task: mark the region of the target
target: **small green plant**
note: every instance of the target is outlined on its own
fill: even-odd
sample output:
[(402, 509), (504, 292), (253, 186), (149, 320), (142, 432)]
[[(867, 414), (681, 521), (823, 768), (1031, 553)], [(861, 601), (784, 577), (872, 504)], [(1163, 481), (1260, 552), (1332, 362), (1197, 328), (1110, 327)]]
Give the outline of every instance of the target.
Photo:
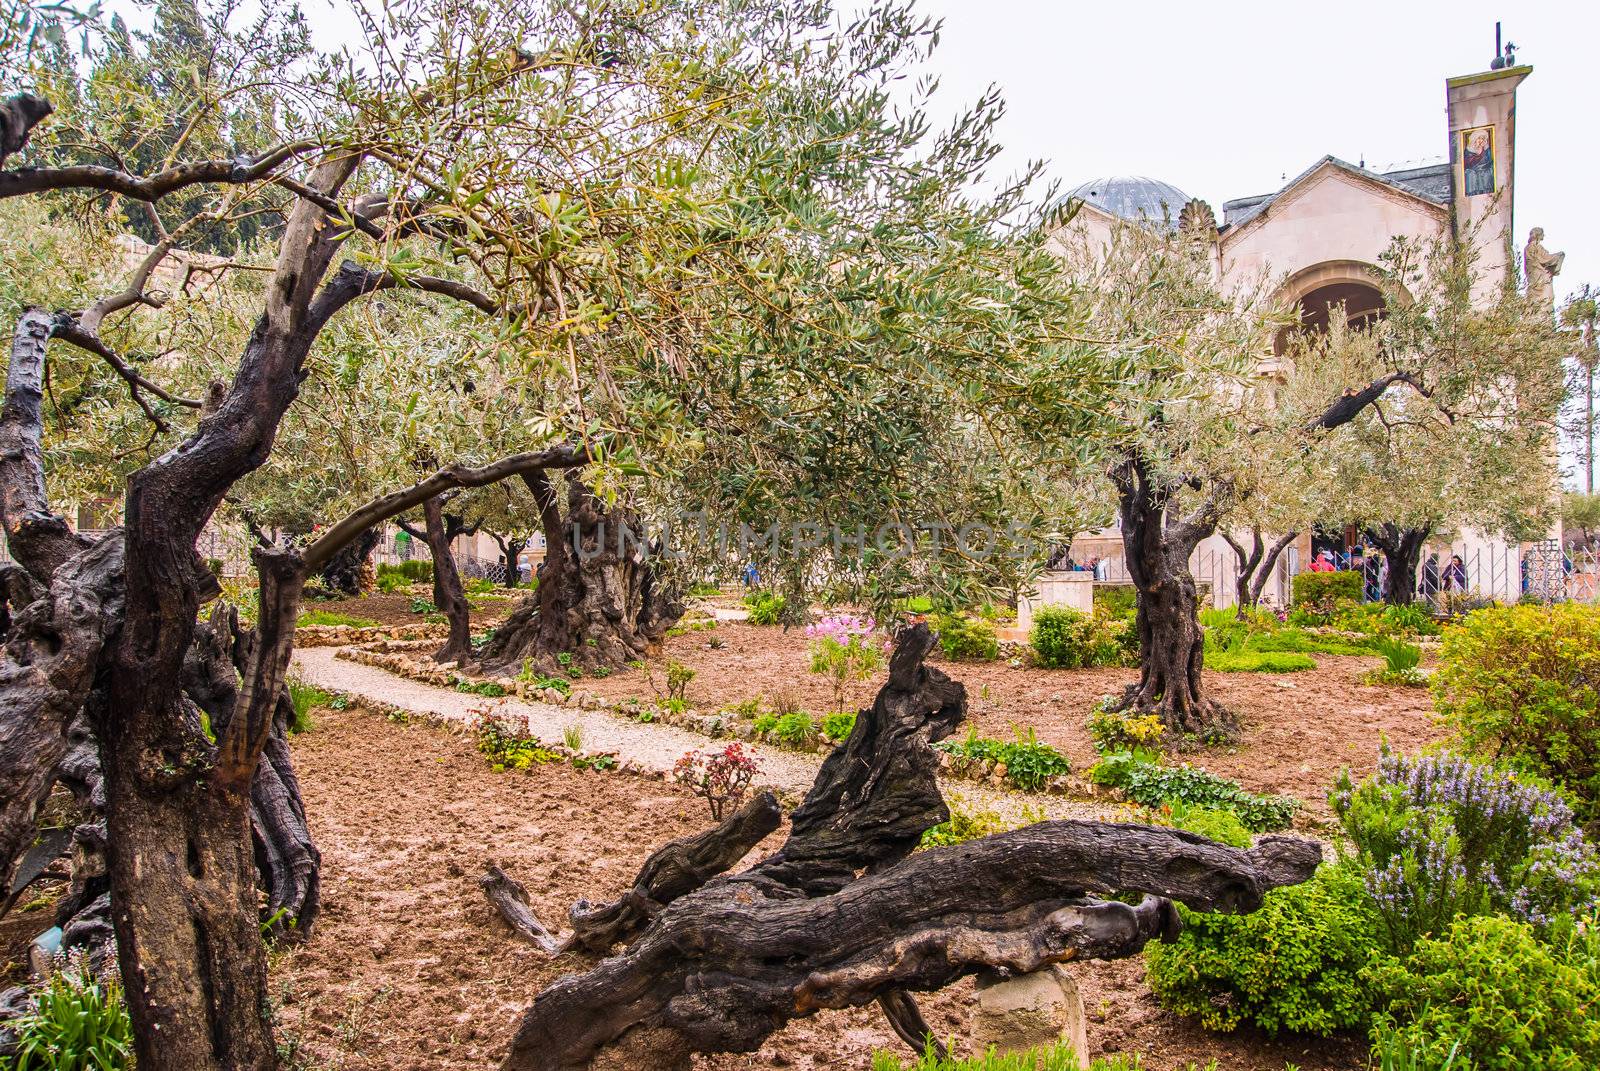
[(923, 849), (957, 844), (1045, 821), (1046, 816), (1041, 809), (1027, 806), (1022, 807), (1017, 822), (1009, 822), (994, 809), (968, 806), (967, 800), (959, 794), (952, 794), (948, 803), (950, 819), (925, 831), (919, 844)]
[(486, 578), (475, 577), (467, 579), (462, 583), (465, 594), (481, 595), (494, 593), (496, 589), (494, 582)]
[(883, 665), (886, 645), (875, 634), (876, 625), (873, 619), (844, 614), (827, 616), (804, 630), (809, 639), (810, 671), (828, 677), (834, 693), (834, 709), (845, 709), (847, 705), (846, 692), (852, 683), (866, 680)]
[(1103, 703), (1087, 718), (1086, 727), (1095, 749), (1102, 754), (1139, 749), (1155, 749), (1159, 746), (1165, 732), (1165, 727), (1159, 715), (1151, 714), (1137, 716), (1108, 711)]
[(1122, 665), (1137, 654), (1137, 633), (1132, 619), (1099, 612), (1089, 615), (1071, 609), (1047, 606), (1035, 611), (1029, 637), (1035, 663), (1044, 668), (1079, 668)]
[(506, 688), (494, 681), (476, 681), (464, 678), (458, 678), (455, 683), (455, 690), (462, 693), (494, 698), (506, 696)]
[(748, 611), (747, 619), (750, 624), (767, 626), (779, 624), (787, 608), (787, 599), (781, 594), (766, 591), (756, 590), (745, 594), (743, 601)]
[(726, 705), (721, 709), (725, 712), (739, 718), (754, 719), (762, 713), (762, 695), (758, 695)]
[(1247, 848), (1253, 843), (1252, 834), (1234, 812), (1221, 808), (1207, 807), (1176, 801), (1156, 809), (1142, 808), (1130, 815), (1130, 820), (1185, 830), (1232, 847)]
[(853, 730), (857, 717), (857, 713), (850, 711), (837, 711), (823, 716), (821, 727), (822, 735), (831, 742), (842, 743), (849, 738)]
[(376, 583), (379, 591), (385, 594), (389, 594), (409, 586), (410, 582), (402, 573), (397, 572), (384, 573), (380, 571), (376, 579)]
[(1473, 1071), (1459, 1041), (1451, 1041), (1442, 1056), (1428, 1052), (1423, 1044), (1414, 1044), (1390, 1026), (1380, 1026), (1376, 1032), (1376, 1039), (1371, 1055), (1372, 1071)]
[(1205, 667), (1216, 672), (1246, 672), (1287, 673), (1316, 669), (1316, 663), (1309, 655), (1292, 652), (1266, 651), (1243, 649), (1230, 650), (1207, 647), (1204, 656)]
[(1180, 803), (1230, 811), (1252, 832), (1270, 832), (1288, 828), (1301, 802), (1290, 797), (1257, 795), (1246, 791), (1236, 782), (1186, 764), (1179, 767), (1163, 766), (1131, 752), (1120, 752), (1104, 756), (1087, 771), (1088, 778), (1096, 784), (1117, 788), (1132, 802), (1153, 808)]
[(17, 1034), (17, 1051), (10, 1066), (13, 1071), (123, 1071), (134, 1067), (132, 1028), (117, 980), (97, 981), (83, 965), (57, 970), (34, 995), (34, 1007), (11, 1025)]
[(293, 709), (293, 717), (289, 726), (289, 733), (294, 734), (309, 731), (312, 726), (309, 712), (318, 707), (333, 707), (335, 697), (327, 691), (296, 676), (289, 676), (286, 681)]
[(696, 675), (696, 671), (681, 663), (674, 661), (668, 661), (666, 668), (666, 695), (669, 700), (675, 700), (686, 703), (686, 688)]
[(563, 761), (565, 757), (560, 752), (544, 746), (531, 732), (527, 716), (507, 713), (503, 700), (472, 709), (469, 724), (479, 750), (489, 761), (493, 770), (498, 773), (509, 769), (525, 770), (537, 765)]
[(960, 740), (947, 740), (934, 744), (935, 748), (962, 760), (1005, 765), (1005, 777), (1018, 787), (1030, 791), (1038, 791), (1053, 777), (1070, 773), (1070, 763), (1066, 756), (1049, 744), (1039, 741), (1033, 728), (1015, 729), (1015, 738), (1011, 743), (980, 736), (975, 727), (970, 727), (967, 736)]
[(930, 627), (937, 633), (941, 650), (945, 657), (956, 660), (981, 661), (994, 661), (1000, 653), (995, 627), (987, 621), (957, 613), (935, 615), (929, 620)]
[[(1000, 1053), (992, 1049), (980, 1056), (939, 1058), (931, 1048), (913, 1063), (905, 1063), (896, 1055), (881, 1051), (874, 1052), (870, 1071), (1085, 1071), (1075, 1051), (1070, 1045), (1060, 1044), (1020, 1052)], [(1087, 1071), (1146, 1071), (1139, 1055), (1118, 1054), (1094, 1059), (1088, 1066)], [(1214, 1061), (1203, 1068), (1191, 1063), (1183, 1071), (1218, 1071)]]
[(818, 727), (815, 719), (804, 711), (793, 711), (776, 717), (770, 733), (780, 745), (793, 748), (804, 748), (813, 743), (818, 733)]
[(419, 597), (413, 597), (410, 602), (409, 611), (414, 614), (425, 615), (437, 614), (440, 610), (433, 601)]
[(1385, 660), (1385, 667), (1368, 673), (1364, 678), (1370, 683), (1422, 686), (1426, 684), (1426, 679), (1418, 669), (1422, 654), (1421, 648), (1395, 636), (1378, 636), (1373, 641), (1373, 647)]
[(377, 626), (381, 623), (376, 620), (346, 613), (319, 609), (307, 609), (300, 613), (297, 623), (298, 627), (317, 626), (346, 626), (364, 628)]
[(575, 753), (581, 753), (583, 749), (583, 730), (581, 725), (575, 723), (564, 727), (563, 732), (563, 743), (567, 748)]

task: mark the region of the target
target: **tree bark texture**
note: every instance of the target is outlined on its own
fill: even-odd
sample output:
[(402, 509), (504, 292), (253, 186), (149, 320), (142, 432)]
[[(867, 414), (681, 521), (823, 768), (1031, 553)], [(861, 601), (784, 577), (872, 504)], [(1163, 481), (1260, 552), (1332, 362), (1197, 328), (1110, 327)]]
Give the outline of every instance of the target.
[(1384, 552), (1388, 567), (1382, 590), (1383, 602), (1393, 605), (1409, 605), (1414, 601), (1418, 586), (1417, 574), (1425, 545), (1433, 529), (1433, 524), (1409, 528), (1387, 522), (1366, 528), (1367, 541)]
[[(1132, 955), (1152, 938), (1173, 937), (1181, 923), (1169, 897), (1201, 910), (1252, 911), (1270, 888), (1307, 879), (1321, 857), (1315, 843), (1269, 836), (1245, 853), (1185, 832), (1127, 824), (1053, 821), (943, 849), (909, 855), (923, 831), (949, 814), (937, 789), (934, 742), (952, 732), (965, 715), (965, 689), (923, 662), (934, 641), (925, 625), (901, 633), (887, 682), (848, 740), (825, 761), (780, 850), (743, 872), (712, 877), (662, 906), (623, 951), (546, 987), (526, 1014), (503, 1065), (507, 1071), (571, 1071), (591, 1067), (603, 1053), (637, 1051), (647, 1042), (661, 1054), (657, 1066), (681, 1066), (690, 1052), (752, 1051), (787, 1022), (821, 1010), (883, 1002), (897, 1031), (921, 1044), (927, 1032), (910, 992), (936, 990), (979, 971), (1026, 973), (1059, 961)], [(1147, 894), (1137, 906), (1094, 897), (1127, 893)]]
[(424, 503), (426, 535), (433, 561), (433, 594), (435, 604), (449, 621), (450, 635), (444, 646), (434, 656), (435, 660), (444, 663), (459, 663), (471, 656), (470, 610), (444, 518), (442, 496), (434, 496)]
[(1131, 454), (1111, 471), (1117, 489), (1127, 569), (1139, 593), (1137, 623), (1140, 645), (1140, 680), (1129, 687), (1114, 709), (1142, 714), (1157, 713), (1172, 736), (1232, 736), (1236, 720), (1224, 707), (1204, 694), (1204, 633), (1198, 617), (1199, 593), (1188, 563), (1198, 544), (1216, 529), (1221, 507), (1215, 492), (1187, 516), (1176, 516), (1173, 498), (1178, 488), (1167, 478), (1154, 473), (1142, 455)]
[(363, 532), (330, 560), (320, 573), (324, 585), (332, 592), (346, 596), (355, 597), (366, 593), (370, 575), (367, 569), (368, 560), (382, 538), (381, 528), (374, 526)]
[(646, 656), (684, 612), (681, 600), (661, 587), (647, 547), (642, 545), (643, 527), (625, 507), (608, 507), (577, 478), (567, 476), (567, 514), (562, 514), (555, 485), (548, 471), (540, 470), (524, 476), (539, 508), (547, 551), (537, 573), (538, 589), (519, 604), (482, 650), (482, 664), (490, 670), (512, 669), (529, 660), (544, 672), (561, 672), (558, 654), (570, 654), (570, 664), (581, 669), (614, 668)]

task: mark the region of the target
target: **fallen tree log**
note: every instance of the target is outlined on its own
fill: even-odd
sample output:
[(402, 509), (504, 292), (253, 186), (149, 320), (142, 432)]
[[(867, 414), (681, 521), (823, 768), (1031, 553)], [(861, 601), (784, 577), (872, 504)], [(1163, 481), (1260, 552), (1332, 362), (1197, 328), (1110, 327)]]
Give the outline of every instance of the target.
[(556, 954), (563, 950), (563, 942), (550, 933), (539, 921), (531, 909), (531, 899), (525, 887), (507, 874), (498, 865), (492, 865), (478, 884), (502, 918), (518, 936), (549, 954)]
[[(1060, 961), (1131, 956), (1152, 939), (1172, 939), (1180, 928), (1174, 899), (1198, 910), (1253, 911), (1270, 888), (1306, 880), (1321, 859), (1318, 845), (1291, 837), (1265, 837), (1251, 851), (1239, 851), (1181, 831), (1129, 824), (1055, 821), (911, 856), (924, 830), (949, 816), (937, 786), (931, 743), (951, 733), (966, 714), (963, 686), (923, 664), (934, 638), (918, 624), (898, 636), (888, 681), (847, 742), (825, 761), (783, 847), (745, 872), (714, 877), (662, 907), (623, 952), (547, 986), (527, 1011), (503, 1065), (505, 1071), (579, 1071), (605, 1052), (650, 1051), (654, 1068), (687, 1068), (692, 1052), (750, 1052), (793, 1018), (878, 1001), (898, 1034), (919, 1049), (929, 1032), (909, 993), (935, 990), (977, 972), (1028, 973)], [(1137, 906), (1097, 897), (1144, 893)]]

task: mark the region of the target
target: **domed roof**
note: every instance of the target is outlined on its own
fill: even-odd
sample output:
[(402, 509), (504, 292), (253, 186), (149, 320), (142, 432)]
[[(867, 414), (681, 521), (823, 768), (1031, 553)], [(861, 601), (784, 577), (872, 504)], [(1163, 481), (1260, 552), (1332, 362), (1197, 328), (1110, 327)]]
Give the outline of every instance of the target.
[(1172, 184), (1141, 176), (1108, 176), (1082, 183), (1067, 194), (1068, 199), (1079, 199), (1113, 215), (1132, 221), (1167, 222), (1174, 227), (1184, 207), (1192, 198)]

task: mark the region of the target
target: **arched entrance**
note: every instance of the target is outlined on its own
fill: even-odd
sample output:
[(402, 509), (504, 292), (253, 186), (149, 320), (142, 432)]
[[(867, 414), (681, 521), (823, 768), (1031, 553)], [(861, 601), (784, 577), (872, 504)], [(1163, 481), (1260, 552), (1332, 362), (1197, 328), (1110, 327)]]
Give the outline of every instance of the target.
[(1275, 342), (1275, 352), (1279, 357), (1284, 353), (1291, 332), (1296, 330), (1326, 332), (1331, 317), (1341, 308), (1347, 326), (1360, 327), (1385, 316), (1385, 298), (1378, 285), (1378, 274), (1373, 266), (1357, 261), (1332, 261), (1315, 265), (1290, 276), (1280, 291), (1286, 302), (1298, 307), (1299, 326), (1283, 329)]

